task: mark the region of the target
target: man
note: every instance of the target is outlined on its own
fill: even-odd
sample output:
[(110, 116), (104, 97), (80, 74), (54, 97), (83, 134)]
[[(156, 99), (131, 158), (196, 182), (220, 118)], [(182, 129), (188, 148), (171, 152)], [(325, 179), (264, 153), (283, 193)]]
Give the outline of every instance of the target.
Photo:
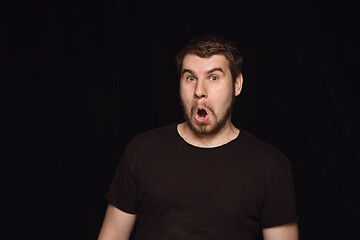
[(104, 222), (98, 240), (111, 239), (128, 239), (137, 219), (135, 239), (175, 240), (236, 239), (246, 240), (263, 238), (267, 240), (298, 240), (297, 218), (290, 165), (287, 159), (277, 150), (243, 130), (237, 129), (231, 122), (232, 107), (236, 97), (240, 94), (243, 82), (241, 71), (242, 57), (232, 42), (213, 36), (204, 36), (191, 40), (176, 57), (176, 61), (180, 78), (180, 95), (186, 121), (150, 131), (142, 134), (133, 139), (127, 147), (120, 162), (107, 196), (109, 203)]

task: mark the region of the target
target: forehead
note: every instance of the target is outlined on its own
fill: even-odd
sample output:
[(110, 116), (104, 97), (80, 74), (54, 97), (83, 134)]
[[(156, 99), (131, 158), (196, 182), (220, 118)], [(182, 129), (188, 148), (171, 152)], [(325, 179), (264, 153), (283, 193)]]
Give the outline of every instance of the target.
[(203, 58), (193, 54), (189, 54), (184, 57), (182, 69), (187, 69), (189, 70), (202, 72), (203, 71), (208, 71), (215, 68), (221, 68), (225, 71), (228, 71), (229, 69), (228, 65), (228, 61), (224, 55), (221, 55), (217, 54), (207, 58)]

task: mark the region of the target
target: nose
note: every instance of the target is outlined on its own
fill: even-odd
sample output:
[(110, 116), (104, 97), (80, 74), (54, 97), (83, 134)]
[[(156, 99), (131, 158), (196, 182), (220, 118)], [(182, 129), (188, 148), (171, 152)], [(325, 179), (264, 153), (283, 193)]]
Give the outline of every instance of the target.
[(206, 87), (204, 81), (198, 80), (195, 87), (194, 93), (194, 97), (198, 99), (205, 98), (207, 98), (207, 94)]

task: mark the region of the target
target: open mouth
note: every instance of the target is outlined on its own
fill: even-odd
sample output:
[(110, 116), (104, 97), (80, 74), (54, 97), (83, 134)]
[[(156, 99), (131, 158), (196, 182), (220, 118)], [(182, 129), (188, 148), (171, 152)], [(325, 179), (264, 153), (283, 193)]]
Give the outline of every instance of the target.
[(202, 109), (199, 109), (197, 113), (198, 117), (198, 118), (202, 120), (206, 118), (207, 114), (206, 110)]

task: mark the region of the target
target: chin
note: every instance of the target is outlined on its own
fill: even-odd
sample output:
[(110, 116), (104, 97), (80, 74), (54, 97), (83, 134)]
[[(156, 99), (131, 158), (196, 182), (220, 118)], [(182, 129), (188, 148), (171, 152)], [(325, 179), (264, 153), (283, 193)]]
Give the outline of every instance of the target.
[(201, 136), (209, 136), (214, 135), (220, 132), (224, 127), (226, 123), (227, 122), (219, 122), (214, 125), (209, 124), (203, 125), (193, 124), (192, 122), (188, 121), (187, 120), (187, 124), (189, 127), (196, 135)]

